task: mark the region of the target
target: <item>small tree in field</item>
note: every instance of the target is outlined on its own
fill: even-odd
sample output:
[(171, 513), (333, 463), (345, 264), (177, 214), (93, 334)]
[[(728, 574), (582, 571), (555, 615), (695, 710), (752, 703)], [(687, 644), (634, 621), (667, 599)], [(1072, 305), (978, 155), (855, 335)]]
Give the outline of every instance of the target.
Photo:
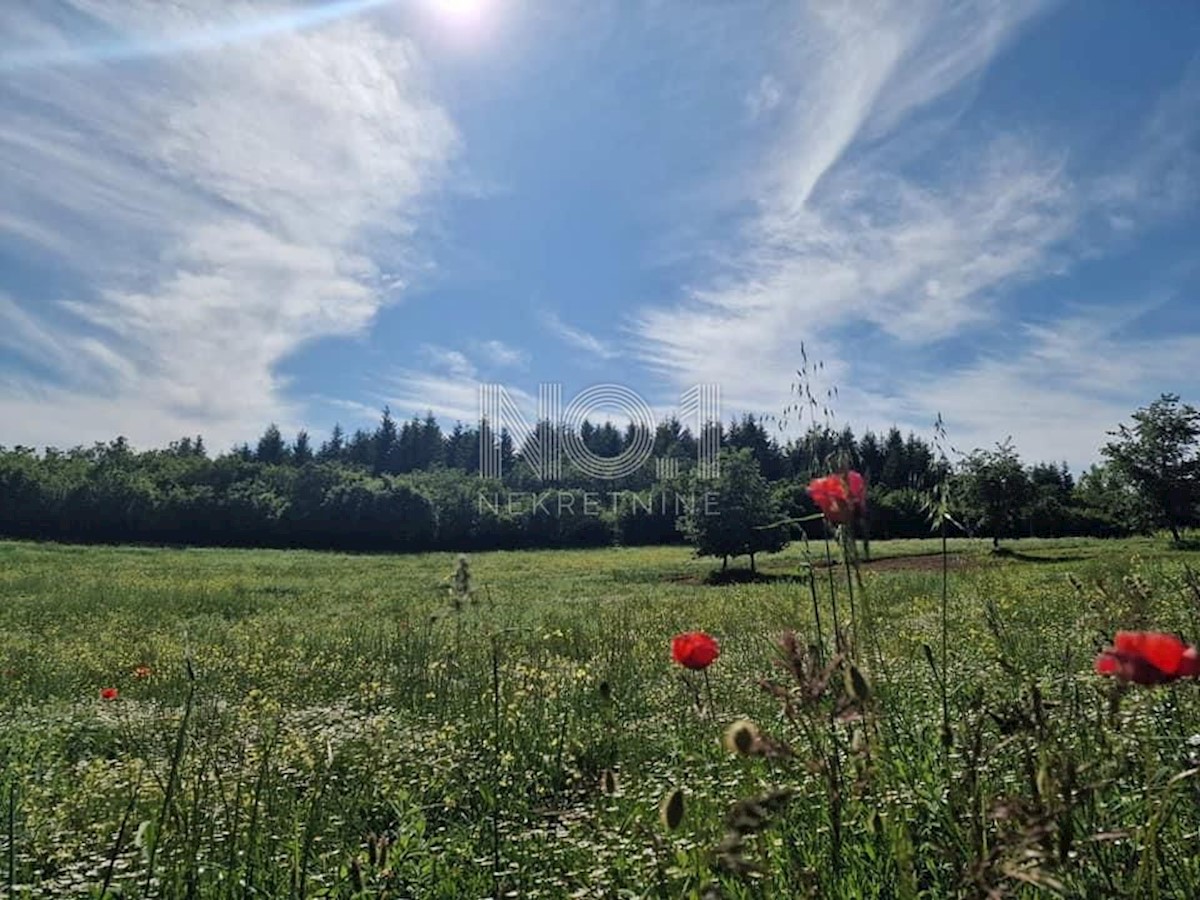
[(1122, 424), (1110, 435), (1114, 438), (1101, 451), (1115, 469), (1127, 478), (1139, 491), (1155, 524), (1167, 527), (1177, 543), (1181, 540), (1181, 530), (1195, 523), (1197, 501), (1200, 497), (1200, 412), (1188, 404), (1181, 404), (1179, 395), (1163, 394), (1159, 399), (1132, 414), (1133, 427)]
[(748, 449), (722, 453), (719, 477), (712, 481), (693, 481), (694, 502), (680, 521), (679, 529), (694, 547), (698, 556), (723, 557), (723, 571), (727, 566), (729, 557), (749, 555), (751, 571), (755, 571), (755, 555), (760, 552), (778, 552), (786, 546), (787, 538), (783, 527), (765, 528), (783, 518), (769, 484), (760, 472), (758, 463)]
[(1017, 522), (1031, 497), (1031, 484), (1010, 438), (990, 450), (976, 450), (964, 459), (958, 481), (959, 499), (966, 518), (992, 537), (994, 549), (999, 549), (1000, 538), (1014, 533)]

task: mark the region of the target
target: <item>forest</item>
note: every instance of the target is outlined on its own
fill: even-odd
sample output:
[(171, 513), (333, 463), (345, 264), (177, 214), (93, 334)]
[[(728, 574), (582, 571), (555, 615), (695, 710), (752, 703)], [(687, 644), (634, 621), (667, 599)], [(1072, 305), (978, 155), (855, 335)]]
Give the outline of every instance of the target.
[[(1198, 414), (1175, 395), (1164, 395), (1114, 430), (1101, 451), (1104, 460), (1076, 477), (1064, 462), (1024, 462), (1010, 441), (965, 453), (893, 427), (885, 434), (815, 426), (798, 437), (780, 441), (772, 422), (750, 415), (716, 426), (727, 465), (711, 483), (696, 475), (697, 436), (673, 418), (657, 425), (650, 460), (632, 474), (615, 480), (593, 478), (568, 462), (553, 482), (538, 478), (509, 434), (459, 424), (445, 431), (432, 414), (399, 423), (386, 408), (376, 427), (347, 434), (339, 426), (318, 446), (304, 430), (289, 439), (271, 424), (257, 441), (211, 456), (201, 437), (185, 437), (164, 448), (136, 450), (124, 439), (66, 450), (0, 447), (0, 536), (69, 542), (321, 548), (370, 551), (470, 550), (681, 543), (688, 533), (686, 514), (699, 496), (731, 496), (728, 478), (741, 479), (735, 491), (764, 497), (755, 525), (805, 518), (817, 510), (804, 489), (810, 478), (837, 469), (861, 471), (871, 491), (865, 531), (873, 540), (928, 535), (931, 497), (944, 484), (953, 500), (953, 523), (960, 533), (1005, 538), (1081, 535), (1111, 537), (1171, 528), (1177, 540), (1196, 518)], [(584, 422), (578, 437), (599, 457), (617, 457), (638, 437), (632, 429)], [(503, 461), (502, 478), (480, 478), (480, 442), (494, 441)], [(677, 459), (672, 478), (658, 478), (657, 461)], [(808, 524), (789, 525), (792, 537)]]

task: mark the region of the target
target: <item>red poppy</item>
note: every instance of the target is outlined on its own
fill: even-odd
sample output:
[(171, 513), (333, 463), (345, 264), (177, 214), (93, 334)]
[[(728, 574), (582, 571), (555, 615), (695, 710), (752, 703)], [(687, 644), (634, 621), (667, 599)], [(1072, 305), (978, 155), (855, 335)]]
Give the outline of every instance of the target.
[(108, 687), (100, 689), (100, 699), (107, 701), (112, 701), (118, 699), (119, 692), (117, 688), (113, 687)]
[(687, 632), (676, 635), (672, 641), (672, 656), (677, 663), (692, 670), (703, 670), (713, 663), (720, 655), (719, 645), (715, 639), (703, 632)]
[(836, 524), (843, 524), (852, 520), (855, 515), (864, 512), (866, 508), (866, 483), (862, 475), (854, 470), (843, 474), (836, 473), (812, 480), (806, 490), (828, 520)]
[(1144, 685), (1168, 683), (1184, 677), (1200, 677), (1200, 656), (1195, 646), (1186, 644), (1174, 635), (1158, 632), (1135, 632), (1121, 631), (1116, 634), (1113, 646), (1104, 649), (1095, 660), (1094, 666), (1096, 673)]
[(134, 677), (140, 679), (148, 678), (153, 673), (150, 667), (146, 665), (140, 665), (134, 668), (133, 673)]

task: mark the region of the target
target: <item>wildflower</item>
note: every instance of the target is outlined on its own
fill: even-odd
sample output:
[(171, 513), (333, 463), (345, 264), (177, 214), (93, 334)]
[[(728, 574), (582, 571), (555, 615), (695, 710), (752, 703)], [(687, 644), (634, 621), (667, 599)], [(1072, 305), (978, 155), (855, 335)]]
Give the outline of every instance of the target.
[(152, 671), (150, 667), (146, 665), (140, 665), (134, 668), (133, 672), (134, 678), (143, 679), (150, 677)]
[(845, 524), (866, 510), (866, 481), (860, 473), (853, 471), (842, 474), (836, 473), (812, 480), (806, 491), (829, 521), (836, 524)]
[(718, 642), (706, 633), (697, 631), (678, 634), (672, 639), (672, 655), (674, 660), (681, 665), (692, 670), (704, 670), (719, 657), (720, 653)]
[(112, 701), (118, 699), (119, 692), (117, 688), (113, 687), (105, 687), (100, 690), (100, 698), (105, 701)]
[(1138, 632), (1118, 631), (1113, 646), (1104, 649), (1097, 657), (1093, 666), (1099, 675), (1114, 676), (1121, 680), (1146, 685), (1168, 683), (1184, 677), (1200, 677), (1200, 656), (1195, 646), (1186, 644), (1174, 635), (1158, 632)]

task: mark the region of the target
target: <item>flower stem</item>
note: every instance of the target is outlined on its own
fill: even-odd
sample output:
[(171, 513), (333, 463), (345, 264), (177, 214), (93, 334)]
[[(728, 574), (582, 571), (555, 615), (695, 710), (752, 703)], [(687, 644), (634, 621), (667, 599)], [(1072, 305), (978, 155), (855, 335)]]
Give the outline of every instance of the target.
[(824, 642), (816, 584), (815, 571), (811, 565), (809, 567), (809, 582), (814, 614), (816, 634), (816, 643), (818, 660), (823, 666), (824, 662)]
[(851, 562), (852, 550), (850, 543), (853, 539), (852, 535), (847, 526), (843, 526), (841, 530), (841, 541), (843, 557), (843, 563), (845, 570), (848, 588), (851, 622), (851, 646), (852, 652), (857, 653), (858, 645), (858, 634), (857, 630), (858, 620), (856, 609), (852, 569)]
[(825, 519), (823, 523), (825, 545), (830, 591), (835, 647), (835, 651), (839, 652), (843, 649), (841, 629), (839, 624), (835, 582), (832, 568), (833, 564), (830, 546), (830, 537), (828, 523)]
[(940, 523), (942, 563), (941, 626), (941, 696), (943, 735), (949, 734), (948, 691), (948, 548), (946, 522), (944, 513)]
[(713, 699), (713, 695), (709, 673), (707, 667), (703, 671), (703, 681), (704, 679), (708, 707), (710, 718), (715, 724), (716, 719), (715, 714), (715, 709)]

